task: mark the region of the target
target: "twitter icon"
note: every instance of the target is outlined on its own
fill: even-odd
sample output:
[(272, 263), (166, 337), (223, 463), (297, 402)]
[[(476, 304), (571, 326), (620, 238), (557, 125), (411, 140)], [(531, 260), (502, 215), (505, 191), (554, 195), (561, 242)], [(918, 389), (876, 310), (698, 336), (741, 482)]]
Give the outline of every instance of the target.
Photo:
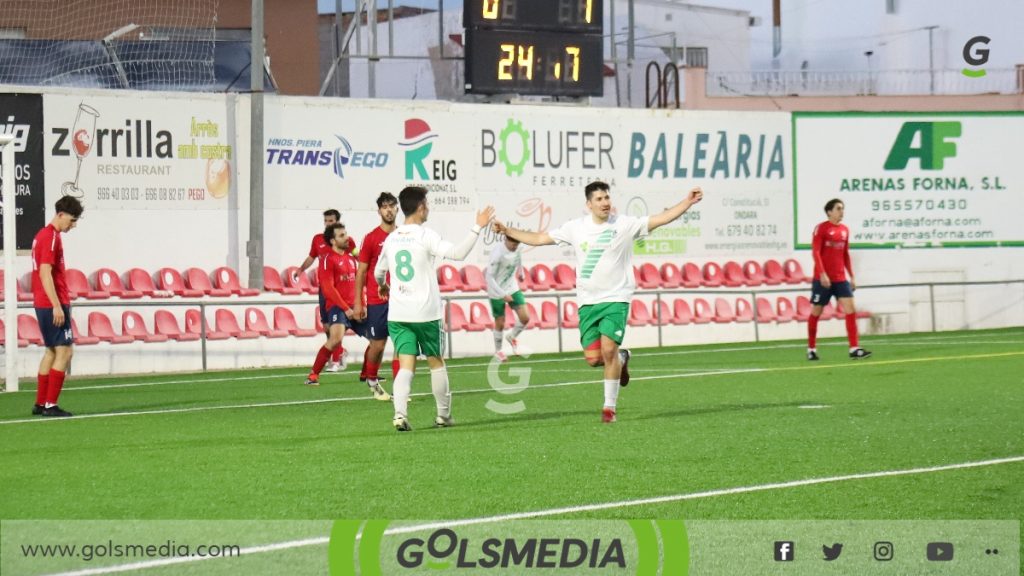
[(823, 552), (825, 561), (833, 561), (837, 559), (841, 555), (843, 544), (839, 543), (834, 543), (831, 547), (824, 545), (822, 547)]

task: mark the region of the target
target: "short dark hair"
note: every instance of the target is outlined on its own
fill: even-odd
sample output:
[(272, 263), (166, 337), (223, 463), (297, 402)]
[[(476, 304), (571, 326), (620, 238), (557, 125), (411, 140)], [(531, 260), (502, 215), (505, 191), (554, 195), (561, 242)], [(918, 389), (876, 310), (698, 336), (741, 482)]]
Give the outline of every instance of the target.
[(407, 186), (399, 193), (399, 200), (402, 212), (407, 218), (417, 211), (420, 205), (426, 201), (427, 189), (420, 186)]
[(842, 200), (836, 198), (828, 201), (825, 205), (824, 211), (825, 209), (826, 214), (830, 212), (834, 208), (836, 204), (843, 204)]
[(378, 208), (382, 207), (386, 204), (397, 204), (398, 202), (397, 198), (389, 192), (382, 192), (378, 197), (376, 201)]
[(66, 213), (76, 219), (80, 217), (84, 210), (84, 208), (81, 203), (77, 198), (70, 196), (64, 196), (55, 203), (55, 209), (57, 213)]
[(329, 209), (323, 212), (323, 216), (326, 217), (333, 216), (336, 220), (340, 221), (341, 215), (339, 211), (335, 209)]
[(610, 188), (608, 184), (602, 181), (595, 181), (586, 185), (585, 192), (586, 200), (590, 201), (594, 192), (604, 190), (602, 191), (610, 192)]
[(332, 224), (326, 227), (323, 236), (325, 243), (329, 246), (331, 245), (331, 241), (333, 240), (338, 229), (345, 229), (345, 225), (339, 222), (338, 223)]

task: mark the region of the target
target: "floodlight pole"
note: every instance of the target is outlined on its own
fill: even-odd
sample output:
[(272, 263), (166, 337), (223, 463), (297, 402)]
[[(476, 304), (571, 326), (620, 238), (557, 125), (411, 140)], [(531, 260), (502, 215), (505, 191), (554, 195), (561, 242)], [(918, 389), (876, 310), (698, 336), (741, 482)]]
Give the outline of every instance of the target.
[(14, 146), (15, 136), (11, 134), (0, 134), (0, 154), (2, 154), (2, 167), (3, 217), (4, 285), (5, 303), (4, 308), (5, 334), (5, 372), (4, 389), (9, 392), (17, 392), (19, 388), (16, 360), (17, 354), (6, 353), (12, 347), (16, 350), (18, 346), (17, 333), (17, 275), (15, 269), (16, 235), (16, 224), (15, 157)]
[(251, 79), (250, 154), (249, 237), (246, 248), (248, 259), (248, 288), (263, 290), (264, 247), (263, 242), (264, 188), (263, 167), (264, 145), (264, 95), (263, 91), (265, 51), (264, 40), (264, 0), (252, 0), (251, 29), (251, 54), (250, 75)]
[(112, 41), (124, 35), (136, 30), (140, 27), (132, 22), (114, 31), (102, 39), (105, 48), (114, 65), (117, 72), (123, 88), (128, 89), (130, 87), (126, 72), (117, 54), (112, 45)]

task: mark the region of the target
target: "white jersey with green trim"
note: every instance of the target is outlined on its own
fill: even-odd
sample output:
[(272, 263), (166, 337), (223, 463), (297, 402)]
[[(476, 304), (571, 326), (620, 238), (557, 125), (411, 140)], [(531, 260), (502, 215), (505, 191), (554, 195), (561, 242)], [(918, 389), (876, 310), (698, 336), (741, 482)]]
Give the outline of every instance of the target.
[(404, 224), (387, 236), (378, 260), (377, 269), (384, 267), (390, 272), (390, 283), (388, 321), (405, 322), (427, 322), (442, 319), (441, 297), (437, 279), (437, 260), (452, 249), (452, 243), (444, 240), (434, 231), (417, 224)]
[(521, 253), (518, 247), (515, 251), (510, 251), (503, 240), (492, 248), (488, 267), (485, 273), (488, 297), (492, 299), (502, 299), (520, 290), (516, 275), (521, 265)]
[(632, 258), (634, 241), (649, 234), (648, 219), (621, 215), (612, 215), (606, 223), (596, 224), (590, 214), (567, 222), (557, 229), (547, 232), (559, 245), (571, 245), (575, 249), (577, 265), (577, 291), (580, 305), (588, 305), (615, 302), (630, 302), (636, 287), (632, 266)]

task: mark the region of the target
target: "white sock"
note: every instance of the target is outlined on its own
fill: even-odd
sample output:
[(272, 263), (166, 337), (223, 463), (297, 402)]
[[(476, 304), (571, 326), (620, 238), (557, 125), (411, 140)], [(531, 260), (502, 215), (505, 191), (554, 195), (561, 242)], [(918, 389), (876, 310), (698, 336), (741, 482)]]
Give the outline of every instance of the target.
[(604, 379), (604, 391), (605, 395), (604, 406), (607, 408), (615, 409), (620, 386), (618, 379)]
[(493, 330), (493, 335), (495, 347), (496, 352), (500, 352), (502, 349), (502, 331), (497, 329)]
[(442, 366), (441, 368), (431, 370), (431, 384), (437, 407), (437, 412), (439, 416), (450, 417), (451, 403), (451, 394), (449, 388), (449, 382), (446, 367)]
[(400, 369), (395, 378), (393, 385), (393, 400), (396, 416), (407, 417), (407, 410), (409, 398), (411, 391), (411, 385), (414, 373), (410, 370), (404, 369)]
[(816, 352), (816, 348), (808, 348), (808, 352)]
[(511, 339), (516, 339), (525, 329), (525, 324), (519, 323), (516, 324), (516, 325), (511, 331), (510, 335)]

